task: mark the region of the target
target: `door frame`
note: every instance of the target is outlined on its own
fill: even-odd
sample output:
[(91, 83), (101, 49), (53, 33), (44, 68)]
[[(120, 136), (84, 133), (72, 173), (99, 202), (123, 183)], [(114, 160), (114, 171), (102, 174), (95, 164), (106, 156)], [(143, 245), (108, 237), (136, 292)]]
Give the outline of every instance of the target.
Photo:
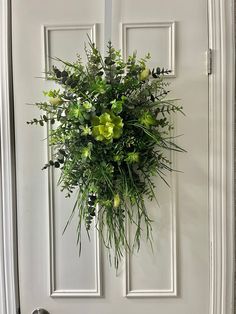
[[(210, 289), (209, 314), (233, 314), (234, 308), (234, 235), (235, 231), (234, 220), (234, 125), (235, 87), (235, 57), (234, 34), (234, 0), (208, 0), (209, 46), (211, 53), (207, 55), (213, 71), (209, 76), (209, 219), (210, 241)], [(19, 303), (17, 263), (17, 235), (16, 212), (15, 165), (14, 130), (13, 91), (13, 78), (11, 41), (11, 0), (0, 0), (0, 117), (0, 314), (19, 314)]]
[(17, 214), (16, 210), (15, 159), (14, 130), (13, 77), (11, 43), (11, 0), (0, 0), (0, 89), (0, 314), (19, 314), (19, 300), (17, 250), (17, 225), (16, 220)]
[(234, 313), (234, 246), (235, 242), (234, 238), (235, 230), (234, 221), (235, 217), (234, 210), (234, 132), (235, 92), (235, 37), (234, 30), (235, 26), (234, 15), (234, 0), (208, 0), (209, 38), (209, 47), (212, 52), (212, 73), (209, 77), (209, 212), (210, 234), (210, 300), (210, 314), (230, 314)]

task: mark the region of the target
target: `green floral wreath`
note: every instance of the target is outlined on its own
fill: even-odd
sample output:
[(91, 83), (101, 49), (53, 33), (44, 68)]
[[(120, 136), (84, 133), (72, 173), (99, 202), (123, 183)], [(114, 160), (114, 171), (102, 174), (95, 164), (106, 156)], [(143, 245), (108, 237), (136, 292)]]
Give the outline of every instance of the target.
[[(152, 200), (155, 199), (153, 176), (159, 176), (167, 183), (165, 177), (166, 172), (172, 171), (171, 161), (166, 156), (168, 151), (184, 152), (184, 150), (175, 144), (171, 135), (173, 127), (169, 117), (171, 113), (182, 112), (182, 107), (177, 105), (175, 100), (167, 100), (168, 90), (168, 83), (163, 80), (164, 74), (170, 74), (168, 70), (157, 68), (150, 71), (147, 66), (149, 55), (137, 61), (136, 54), (129, 56), (127, 62), (122, 59), (120, 52), (115, 50), (109, 41), (107, 55), (103, 58), (95, 45), (90, 40), (89, 49), (85, 49), (87, 57), (87, 64), (83, 65), (80, 56), (74, 64), (60, 60), (64, 67), (61, 71), (55, 65), (47, 75), (47, 79), (55, 82), (62, 87), (57, 90), (50, 90), (44, 93), (48, 99), (44, 102), (36, 103), (37, 107), (46, 113), (27, 123), (39, 125), (49, 124), (49, 144), (52, 148), (53, 156), (48, 162), (43, 169), (51, 167), (60, 168), (61, 172), (59, 183), (62, 189), (67, 191), (67, 198), (75, 189), (77, 193), (76, 201), (70, 219), (77, 211), (79, 215), (78, 226), (78, 242), (81, 248), (81, 228), (83, 222), (88, 233), (94, 220), (105, 247), (113, 250), (114, 254), (115, 267), (117, 267), (125, 251), (132, 251), (135, 246), (139, 250), (142, 233), (151, 241), (151, 220), (145, 205), (145, 198)], [(126, 229), (126, 220), (135, 226), (135, 234), (133, 244), (128, 240)]]

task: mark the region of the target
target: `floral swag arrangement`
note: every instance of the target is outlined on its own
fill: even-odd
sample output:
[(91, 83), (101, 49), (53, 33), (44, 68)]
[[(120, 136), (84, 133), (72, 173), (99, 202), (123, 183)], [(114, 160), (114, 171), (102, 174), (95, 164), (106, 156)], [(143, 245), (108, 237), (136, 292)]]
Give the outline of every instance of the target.
[[(83, 223), (88, 234), (94, 221), (105, 247), (113, 250), (116, 268), (125, 251), (132, 251), (135, 246), (139, 250), (142, 233), (150, 242), (152, 226), (150, 217), (145, 205), (145, 197), (151, 200), (155, 199), (153, 176), (158, 175), (168, 184), (165, 178), (166, 172), (172, 171), (171, 162), (166, 156), (168, 151), (174, 151), (183, 152), (184, 150), (175, 144), (171, 133), (173, 126), (169, 117), (171, 113), (182, 112), (182, 107), (177, 105), (175, 100), (168, 100), (168, 83), (163, 80), (163, 75), (171, 72), (158, 67), (151, 72), (146, 65), (150, 55), (138, 60), (135, 53), (127, 58), (127, 62), (122, 59), (120, 51), (115, 50), (109, 41), (107, 55), (103, 58), (93, 42), (89, 41), (89, 49), (85, 49), (87, 57), (87, 64), (83, 65), (80, 56), (74, 64), (58, 59), (63, 65), (62, 71), (54, 65), (46, 78), (55, 82), (61, 86), (59, 90), (50, 90), (43, 93), (49, 99), (44, 102), (35, 103), (37, 107), (45, 113), (27, 123), (43, 126), (49, 123), (49, 133), (48, 138), (49, 144), (52, 148), (52, 158), (43, 168), (55, 167), (61, 170), (59, 181), (61, 189), (67, 191), (66, 197), (70, 197), (73, 191), (76, 190), (76, 201), (65, 230), (76, 211), (78, 215), (77, 240), (81, 249), (81, 230)], [(135, 234), (132, 244), (128, 239), (126, 231), (126, 220), (135, 226)]]

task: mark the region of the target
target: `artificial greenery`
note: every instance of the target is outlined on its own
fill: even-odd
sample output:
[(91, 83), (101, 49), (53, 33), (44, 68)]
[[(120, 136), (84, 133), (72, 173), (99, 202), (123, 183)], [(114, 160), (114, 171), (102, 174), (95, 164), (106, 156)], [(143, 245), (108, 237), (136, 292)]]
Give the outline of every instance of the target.
[[(171, 135), (173, 127), (170, 120), (170, 113), (181, 112), (183, 107), (176, 105), (176, 100), (168, 100), (168, 84), (164, 79), (164, 75), (171, 72), (158, 67), (150, 71), (147, 66), (149, 55), (142, 59), (138, 60), (135, 53), (124, 62), (119, 51), (115, 50), (109, 41), (106, 55), (104, 59), (95, 45), (90, 40), (89, 49), (85, 49), (87, 57), (87, 65), (83, 64), (80, 57), (73, 63), (60, 60), (64, 69), (53, 66), (51, 71), (47, 75), (47, 79), (55, 82), (60, 85), (59, 89), (53, 89), (43, 93), (48, 99), (44, 102), (36, 103), (37, 107), (45, 113), (38, 118), (27, 123), (42, 126), (49, 123), (49, 144), (52, 148), (53, 155), (43, 169), (51, 167), (60, 168), (61, 172), (59, 183), (62, 189), (67, 191), (68, 198), (74, 190), (77, 194), (76, 201), (67, 225), (75, 213), (78, 212), (77, 240), (81, 247), (81, 227), (84, 222), (88, 235), (94, 219), (95, 224), (106, 247), (114, 251), (115, 264), (116, 268), (125, 251), (131, 251), (135, 246), (139, 249), (142, 233), (151, 241), (151, 220), (145, 205), (145, 198), (152, 200), (156, 198), (154, 191), (155, 185), (153, 181), (153, 176), (159, 176), (167, 183), (165, 178), (166, 172), (172, 171), (171, 162), (168, 157), (171, 150), (180, 152), (184, 150), (175, 144)], [(133, 244), (128, 240), (126, 230), (126, 220), (135, 226), (135, 234)]]

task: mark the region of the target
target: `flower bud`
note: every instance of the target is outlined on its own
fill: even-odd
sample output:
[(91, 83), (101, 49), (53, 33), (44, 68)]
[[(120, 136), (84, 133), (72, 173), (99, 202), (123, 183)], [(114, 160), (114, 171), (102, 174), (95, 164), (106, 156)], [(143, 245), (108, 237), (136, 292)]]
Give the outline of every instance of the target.
[(150, 72), (149, 68), (146, 67), (142, 72), (141, 70), (141, 73), (139, 75), (139, 80), (141, 81), (145, 81), (149, 76)]
[(51, 105), (55, 105), (56, 106), (61, 104), (62, 102), (61, 98), (57, 97), (51, 97), (50, 96), (49, 101)]
[(117, 194), (114, 196), (114, 200), (113, 204), (114, 208), (118, 208), (120, 204), (120, 199), (119, 194)]

